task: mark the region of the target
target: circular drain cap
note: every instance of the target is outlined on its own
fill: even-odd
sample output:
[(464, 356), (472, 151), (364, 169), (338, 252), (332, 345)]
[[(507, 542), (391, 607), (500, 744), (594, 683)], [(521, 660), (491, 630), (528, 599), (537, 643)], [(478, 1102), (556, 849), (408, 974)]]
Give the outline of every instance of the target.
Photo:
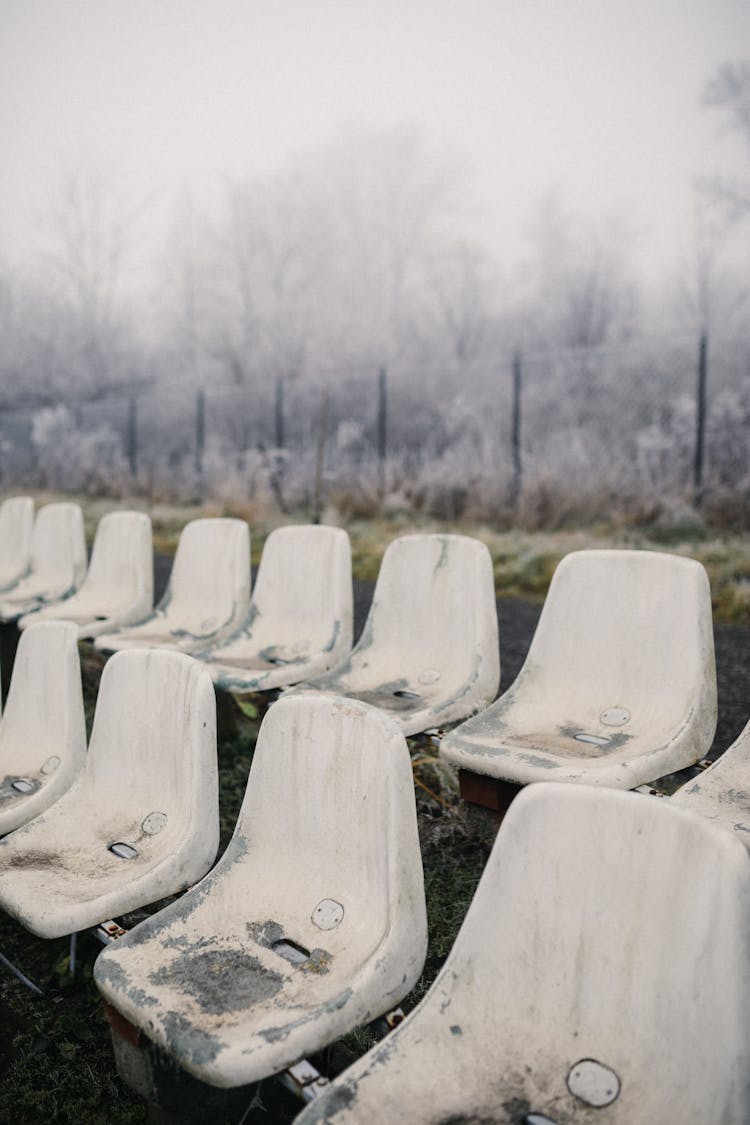
[(438, 681), (440, 678), (441, 673), (437, 670), (433, 669), (426, 669), (419, 675), (418, 680), (419, 683), (425, 685), (430, 685)]
[(142, 831), (148, 835), (154, 835), (158, 834), (163, 830), (167, 823), (167, 815), (159, 811), (155, 811), (148, 814), (144, 819), (141, 824)]
[(618, 706), (614, 706), (603, 711), (600, 716), (600, 721), (604, 724), (610, 726), (621, 726), (628, 722), (631, 716), (629, 710), (623, 707)]
[(344, 909), (342, 905), (334, 900), (330, 899), (323, 899), (315, 908), (310, 918), (318, 928), (325, 931), (335, 928), (342, 921), (344, 914)]
[(620, 1090), (620, 1080), (613, 1070), (593, 1059), (582, 1059), (571, 1068), (567, 1078), (568, 1089), (579, 1100), (595, 1108), (599, 1108), (609, 1105), (618, 1097)]

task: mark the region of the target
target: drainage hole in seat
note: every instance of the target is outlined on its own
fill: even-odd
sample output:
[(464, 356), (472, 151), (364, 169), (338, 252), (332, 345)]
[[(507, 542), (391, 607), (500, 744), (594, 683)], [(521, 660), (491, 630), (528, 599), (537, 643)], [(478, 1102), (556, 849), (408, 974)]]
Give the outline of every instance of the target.
[(393, 692), (394, 697), (410, 700), (416, 700), (420, 698), (419, 694), (411, 691), (405, 690), (397, 690)]
[(33, 783), (29, 779), (23, 778), (17, 778), (11, 783), (11, 787), (18, 792), (23, 794), (27, 794), (33, 791), (35, 787)]
[(293, 964), (299, 964), (308, 960), (310, 955), (309, 951), (289, 939), (282, 938), (272, 943), (270, 948), (284, 958)]
[(119, 858), (127, 859), (131, 859), (136, 857), (138, 853), (137, 850), (127, 843), (121, 842), (116, 842), (109, 845), (108, 850)]
[(524, 1125), (557, 1125), (557, 1122), (543, 1114), (535, 1113), (530, 1113), (524, 1119)]
[(579, 732), (574, 735), (575, 740), (584, 743), (600, 746), (608, 745), (611, 740), (609, 737), (590, 734), (583, 732)]

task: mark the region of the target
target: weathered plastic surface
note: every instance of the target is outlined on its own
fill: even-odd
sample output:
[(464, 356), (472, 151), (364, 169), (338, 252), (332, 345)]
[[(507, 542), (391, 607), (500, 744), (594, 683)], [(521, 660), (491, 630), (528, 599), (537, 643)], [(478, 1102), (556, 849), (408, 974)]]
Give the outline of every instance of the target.
[(497, 618), (491, 557), (485, 545), (476, 539), (458, 535), (414, 534), (395, 539), (385, 551), (364, 631), (346, 664), (294, 691), (323, 690), (361, 699), (388, 711), (407, 735), (463, 719), (487, 706), (497, 693), (500, 676)]
[(225, 690), (241, 693), (282, 688), (320, 674), (341, 663), (350, 653), (352, 641), (352, 584), (350, 543), (346, 531), (328, 526), (290, 526), (273, 530), (265, 543), (251, 600), (248, 619), (241, 631), (222, 644), (197, 654), (206, 664), (216, 684)]
[(153, 605), (153, 572), (151, 519), (144, 513), (133, 511), (115, 511), (103, 516), (97, 527), (87, 574), (78, 592), (60, 602), (39, 609), (19, 620), (19, 628), (44, 620), (65, 620), (76, 624), (79, 638), (91, 638), (113, 629), (143, 620), (151, 612)]
[(29, 572), (7, 591), (3, 592), (0, 604), (0, 619), (11, 622), (40, 605), (61, 599), (75, 592), (81, 584), (86, 574), (87, 559), (82, 511), (79, 505), (67, 501), (47, 505), (39, 509), (32, 529)]
[(108, 651), (137, 647), (154, 647), (187, 651), (205, 646), (209, 640), (226, 636), (240, 627), (248, 612), (250, 592), (250, 536), (247, 524), (243, 520), (226, 518), (209, 518), (190, 521), (181, 533), (166, 591), (153, 613), (142, 623), (99, 635), (94, 643), (96, 647)]
[(618, 1125), (735, 1123), (750, 1122), (750, 856), (728, 832), (687, 811), (631, 793), (552, 783), (528, 787), (510, 807), (455, 945), (427, 997), (397, 1029), (348, 1070), (297, 1119), (298, 1125), (348, 1125), (407, 1120), (420, 1125), (471, 1123)]
[(681, 807), (689, 809), (723, 825), (735, 832), (746, 848), (750, 849), (750, 722), (748, 722), (736, 740), (715, 763), (697, 777), (684, 785), (673, 794), (671, 801)]
[(709, 750), (717, 722), (716, 681), (709, 582), (703, 567), (693, 559), (636, 550), (594, 550), (571, 553), (556, 569), (525, 664), (511, 688), (487, 710), (449, 733), (441, 745), (441, 755), (455, 766), (520, 784), (538, 780), (556, 780), (632, 788), (695, 763)]
[(411, 768), (404, 738), (389, 717), (356, 701), (314, 695), (283, 697), (266, 712), (235, 834), (219, 864), (195, 889), (104, 951), (95, 963), (95, 979), (105, 998), (191, 1073), (211, 1085), (229, 1087), (250, 1083), (280, 1070), (397, 1004), (419, 978), (426, 952), (426, 915)]
[(29, 570), (31, 556), (31, 541), (34, 517), (34, 500), (30, 497), (20, 496), (6, 499), (0, 506), (0, 591), (5, 591), (19, 581)]
[[(84, 769), (69, 790), (46, 812), (0, 841), (0, 906), (36, 935), (51, 938), (78, 931), (186, 888), (205, 874), (215, 857), (219, 839), (215, 698), (210, 675), (185, 654), (156, 651), (135, 651), (114, 655), (103, 671), (90, 743)], [(110, 849), (122, 843), (136, 852), (131, 858), (122, 858)]]
[(4, 715), (0, 723), (0, 835), (10, 832), (50, 807), (70, 786), (83, 767), (86, 753), (86, 733), (80, 669), (75, 627), (67, 623), (38, 623), (25, 631), (18, 643)]

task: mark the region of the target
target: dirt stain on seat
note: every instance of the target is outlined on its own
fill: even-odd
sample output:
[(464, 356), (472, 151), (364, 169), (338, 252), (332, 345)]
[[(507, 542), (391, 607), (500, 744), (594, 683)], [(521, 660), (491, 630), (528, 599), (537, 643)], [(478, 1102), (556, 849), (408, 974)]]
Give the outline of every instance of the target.
[(168, 966), (164, 966), (149, 975), (152, 985), (173, 987), (191, 996), (205, 1013), (215, 1015), (247, 1009), (274, 996), (283, 986), (284, 975), (263, 965), (259, 959), (242, 951), (225, 949), (215, 949), (193, 953), (186, 951)]

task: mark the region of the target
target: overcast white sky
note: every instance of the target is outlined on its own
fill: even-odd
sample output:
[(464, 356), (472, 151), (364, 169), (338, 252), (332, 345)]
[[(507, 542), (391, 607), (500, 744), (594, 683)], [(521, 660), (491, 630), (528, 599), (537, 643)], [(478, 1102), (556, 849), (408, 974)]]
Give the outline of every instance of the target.
[(169, 199), (189, 185), (200, 198), (209, 196), (226, 172), (270, 171), (301, 147), (328, 140), (339, 125), (352, 121), (415, 123), (444, 146), (465, 154), (484, 213), (489, 250), (514, 253), (536, 202), (555, 187), (570, 205), (598, 215), (629, 208), (642, 233), (643, 251), (655, 271), (676, 261), (690, 243), (691, 179), (698, 173), (741, 162), (742, 148), (699, 103), (702, 85), (721, 61), (750, 55), (750, 0), (204, 0), (0, 0), (0, 252), (19, 262), (33, 251), (40, 217), (48, 209), (63, 167), (82, 162), (110, 170), (133, 195)]

